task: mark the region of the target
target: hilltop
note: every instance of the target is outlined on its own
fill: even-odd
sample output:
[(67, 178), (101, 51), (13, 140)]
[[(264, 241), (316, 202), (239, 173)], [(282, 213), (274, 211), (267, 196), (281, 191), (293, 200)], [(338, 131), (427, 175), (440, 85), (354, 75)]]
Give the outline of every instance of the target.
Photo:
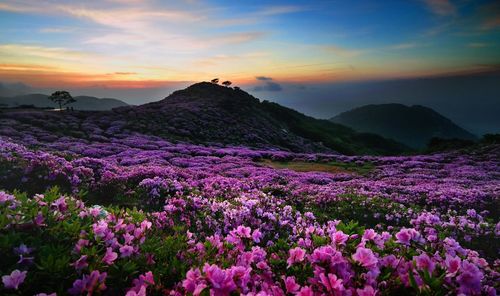
[(396, 154), (408, 150), (405, 146), (398, 143), (373, 134), (359, 133), (342, 125), (310, 117), (296, 111), (268, 101), (261, 101), (239, 88), (234, 89), (206, 82), (202, 82), (190, 86), (186, 89), (177, 91), (160, 101), (135, 107), (120, 108), (113, 111), (123, 115), (127, 120), (129, 128), (142, 132), (166, 138), (173, 138), (201, 143), (216, 143), (263, 147), (276, 147), (293, 151), (335, 151), (346, 154)]

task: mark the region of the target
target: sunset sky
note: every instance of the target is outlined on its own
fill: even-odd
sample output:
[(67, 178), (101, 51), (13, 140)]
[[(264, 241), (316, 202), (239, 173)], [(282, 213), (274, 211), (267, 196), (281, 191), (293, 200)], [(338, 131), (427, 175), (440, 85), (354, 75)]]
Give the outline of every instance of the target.
[(497, 1), (441, 0), (373, 1), (205, 1), (201, 0), (157, 1), (116, 0), (98, 1), (21, 1), (1, 0), (0, 5), (0, 82), (22, 82), (36, 88), (70, 87), (83, 89), (96, 87), (118, 89), (165, 87), (174, 83), (207, 80), (217, 76), (243, 85), (263, 83), (262, 87), (273, 88), (273, 82), (288, 83), (322, 83), (423, 76), (454, 72), (481, 71), (497, 67), (500, 61), (500, 5)]

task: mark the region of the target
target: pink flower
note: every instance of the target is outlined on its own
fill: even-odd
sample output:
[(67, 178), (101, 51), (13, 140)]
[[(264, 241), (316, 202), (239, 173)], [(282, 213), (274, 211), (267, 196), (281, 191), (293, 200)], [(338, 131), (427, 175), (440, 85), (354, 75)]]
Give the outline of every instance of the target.
[(348, 239), (349, 237), (350, 236), (346, 234), (341, 231), (336, 231), (331, 237), (333, 243), (337, 245), (344, 245)]
[(293, 293), (293, 294), (299, 291), (300, 287), (300, 285), (296, 283), (295, 278), (294, 276), (290, 276), (285, 278), (284, 279), (286, 291), (289, 293)]
[(221, 269), (216, 265), (205, 264), (203, 270), (209, 283), (211, 284), (211, 289), (215, 295), (229, 295), (231, 291), (235, 290), (236, 286), (232, 278), (230, 273), (225, 270)]
[(137, 295), (146, 296), (146, 290), (147, 286), (156, 284), (155, 283), (153, 275), (153, 274), (151, 271), (147, 272), (143, 275), (139, 275), (139, 278), (133, 280), (133, 288), (129, 289), (126, 295), (132, 296), (133, 295)]
[(287, 259), (288, 267), (289, 267), (293, 264), (298, 262), (302, 262), (304, 260), (305, 256), (305, 250), (299, 247), (295, 247), (297, 248), (291, 249), (289, 251), (289, 258)]
[(134, 251), (134, 248), (132, 246), (126, 245), (121, 247), (120, 246), (119, 252), (120, 250), (121, 257), (124, 258), (128, 257), (132, 255)]
[(108, 265), (114, 264), (112, 263), (117, 259), (118, 255), (116, 252), (113, 252), (113, 249), (110, 247), (109, 246), (106, 250), (106, 252), (102, 260), (102, 261)]
[(412, 238), (412, 235), (408, 229), (403, 228), (395, 235), (397, 239), (396, 242), (397, 242), (404, 245), (409, 245)]
[(446, 268), (447, 266), (447, 271), (449, 275), (453, 275), (460, 269), (461, 261), (460, 257), (456, 256), (457, 257), (453, 257), (449, 255), (446, 255), (445, 264)]
[(364, 233), (362, 238), (365, 240), (374, 240), (376, 238), (377, 234), (373, 229), (366, 229)]
[(3, 191), (0, 191), (0, 205), (1, 205), (7, 202), (14, 201), (16, 199), (15, 196), (8, 194)]
[(425, 253), (422, 254), (418, 256), (414, 256), (414, 260), (416, 261), (416, 265), (418, 269), (423, 270), (427, 270), (431, 275), (435, 268), (435, 264), (429, 256)]
[(378, 261), (371, 249), (368, 249), (360, 246), (352, 256), (353, 259), (364, 267), (366, 268), (370, 268), (376, 265)]
[(146, 286), (139, 286), (141, 287), (137, 291), (133, 289), (131, 289), (124, 295), (127, 296), (145, 296), (147, 295), (146, 290)]
[(338, 293), (344, 290), (343, 283), (342, 285), (343, 280), (336, 278), (338, 277), (334, 274), (329, 273), (327, 277), (324, 273), (320, 274), (320, 279), (321, 283), (325, 286), (328, 292), (333, 293)]
[(312, 296), (314, 295), (313, 290), (309, 287), (305, 286), (307, 287), (302, 287), (300, 291), (299, 291), (297, 295), (300, 296)]
[(362, 289), (357, 289), (356, 291), (358, 296), (375, 296), (376, 294), (376, 290), (374, 290), (372, 286), (367, 285)]
[(22, 272), (16, 269), (9, 275), (6, 275), (2, 276), (2, 281), (6, 289), (13, 289), (17, 290), (19, 286), (19, 285), (23, 283), (26, 277), (27, 271), (22, 271)]
[(239, 225), (236, 230), (237, 235), (241, 238), (250, 238), (251, 236), (251, 228), (243, 226)]
[(72, 264), (75, 268), (76, 270), (80, 270), (83, 269), (88, 266), (87, 260), (88, 256), (86, 255), (82, 255), (79, 259)]
[(230, 268), (231, 276), (236, 285), (241, 288), (246, 289), (246, 287), (251, 280), (251, 274), (250, 276), (251, 268), (251, 267), (238, 266), (234, 266)]
[(185, 288), (188, 293), (192, 293), (196, 296), (200, 294), (207, 286), (201, 275), (201, 273), (199, 269), (190, 269), (187, 273), (186, 275), (186, 279), (182, 282), (182, 286)]

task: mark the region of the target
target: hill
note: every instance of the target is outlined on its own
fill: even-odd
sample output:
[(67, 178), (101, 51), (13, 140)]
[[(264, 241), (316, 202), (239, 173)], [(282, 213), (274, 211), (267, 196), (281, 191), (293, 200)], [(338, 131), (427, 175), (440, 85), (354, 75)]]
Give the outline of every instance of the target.
[(344, 112), (332, 118), (330, 121), (348, 126), (360, 132), (365, 132), (378, 134), (384, 137), (392, 139), (414, 148), (424, 148), (429, 142), (433, 138), (475, 140), (476, 136), (457, 125), (453, 122), (432, 109), (420, 105), (408, 106), (400, 104), (381, 104), (379, 105), (367, 105)]
[(272, 146), (295, 151), (335, 151), (347, 154), (397, 154), (409, 150), (403, 145), (376, 135), (356, 132), (350, 128), (324, 120), (320, 120), (307, 116), (296, 111), (268, 101), (261, 101), (242, 90), (225, 87), (205, 82), (193, 85), (183, 90), (177, 91), (160, 101), (135, 107), (127, 107), (114, 110), (114, 112), (123, 115), (127, 120), (127, 125), (130, 129), (167, 138), (172, 138), (200, 143), (217, 143), (264, 147)]
[[(259, 100), (241, 89), (225, 87), (206, 82), (201, 82), (182, 90), (176, 91), (163, 100), (138, 106), (125, 106), (106, 111), (94, 112), (83, 111), (61, 112), (49, 112), (38, 110), (15, 112), (2, 112), (8, 126), (34, 125), (38, 128), (42, 128), (41, 122), (49, 122), (45, 126), (62, 137), (69, 136), (92, 140), (102, 134), (140, 134), (156, 136), (171, 141), (185, 142), (213, 146), (243, 146), (260, 148), (286, 150), (296, 152), (337, 152), (350, 155), (361, 154), (391, 155), (404, 153), (410, 150), (407, 146), (374, 134), (356, 132), (351, 128), (325, 120), (316, 119), (275, 103)], [(10, 133), (7, 127), (7, 135)]]
[[(117, 107), (127, 106), (128, 104), (124, 102), (117, 99), (107, 98), (99, 98), (88, 96), (75, 96), (76, 102), (68, 106), (72, 107), (77, 110), (87, 110), (91, 111), (110, 110)], [(50, 107), (56, 108), (58, 105), (49, 100), (47, 95), (43, 94), (29, 94), (27, 95), (22, 95), (11, 97), (0, 97), (0, 106), (5, 107), (14, 107), (24, 105), (32, 105), (39, 108)]]

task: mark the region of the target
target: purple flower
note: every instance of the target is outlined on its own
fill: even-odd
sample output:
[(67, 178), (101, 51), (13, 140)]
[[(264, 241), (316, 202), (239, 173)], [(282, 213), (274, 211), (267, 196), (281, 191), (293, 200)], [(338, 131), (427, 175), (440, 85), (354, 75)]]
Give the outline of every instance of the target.
[(10, 202), (15, 200), (16, 199), (15, 196), (8, 194), (3, 191), (0, 191), (0, 205), (7, 203), (5, 202)]
[(105, 272), (102, 273), (96, 270), (92, 271), (90, 275), (83, 275), (83, 279), (74, 280), (73, 287), (68, 290), (69, 293), (73, 295), (79, 295), (85, 292), (89, 295), (91, 295), (95, 292), (103, 291), (106, 289), (105, 280), (108, 274)]
[(463, 260), (460, 274), (457, 278), (457, 282), (459, 283), (459, 292), (468, 295), (479, 294), (481, 289), (481, 281), (483, 277), (483, 273), (473, 264)]
[(9, 275), (6, 275), (2, 276), (2, 281), (6, 289), (13, 289), (17, 290), (19, 286), (19, 285), (23, 283), (26, 277), (27, 271), (22, 271), (22, 272), (16, 269)]
[(133, 247), (128, 245), (125, 245), (119, 248), (120, 252), (122, 258), (128, 257), (132, 255), (134, 253), (134, 249)]

